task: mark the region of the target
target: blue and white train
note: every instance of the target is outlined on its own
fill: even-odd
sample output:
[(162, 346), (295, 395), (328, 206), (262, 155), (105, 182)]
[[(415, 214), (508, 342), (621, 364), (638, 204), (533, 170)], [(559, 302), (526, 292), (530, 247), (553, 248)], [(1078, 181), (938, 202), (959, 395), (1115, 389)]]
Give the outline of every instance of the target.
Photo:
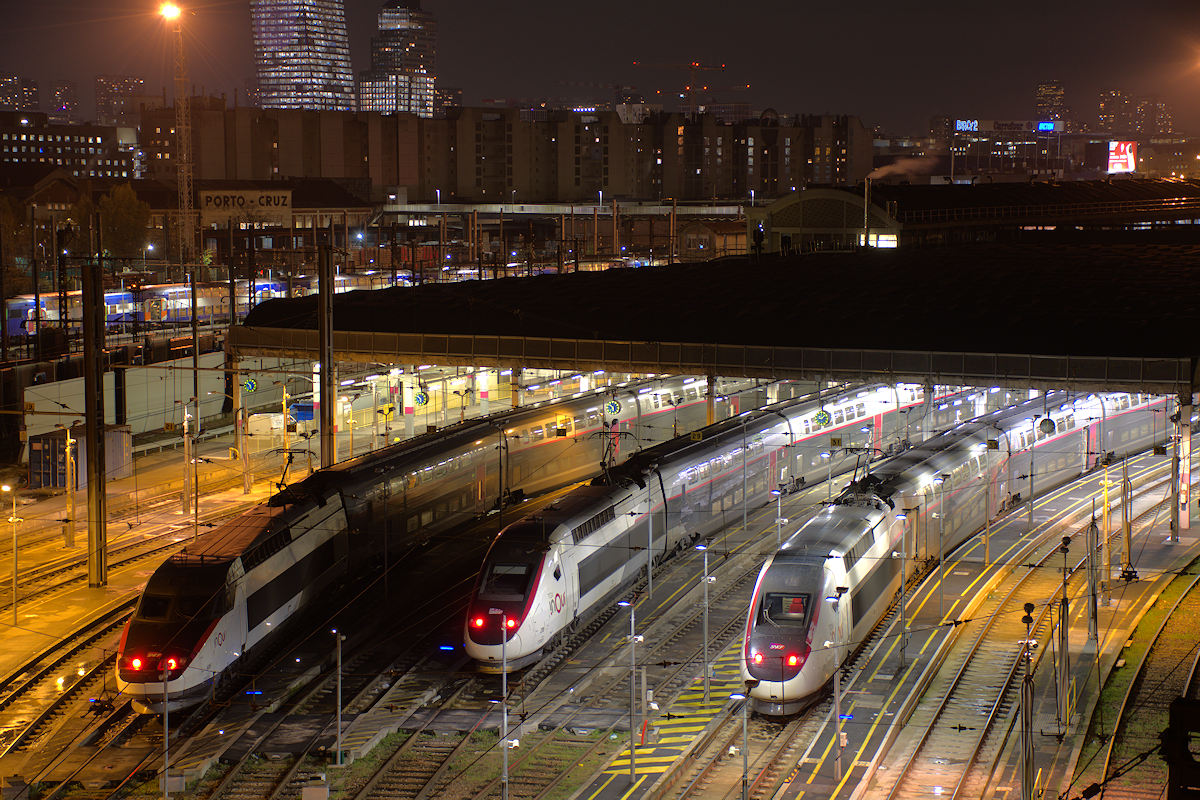
[[(188, 283), (150, 285), (106, 291), (104, 295), (106, 326), (110, 331), (131, 330), (135, 323), (142, 330), (191, 322), (191, 289)], [(43, 327), (60, 327), (61, 311), (58, 291), (46, 291), (36, 298), (32, 293), (6, 298), (4, 305), (4, 324), (10, 341), (19, 344), (34, 334), (38, 316), (35, 312), (35, 298), (40, 309), (40, 322)], [(204, 282), (197, 285), (197, 316), (199, 324), (228, 323), (229, 287), (227, 282)], [(359, 289), (380, 288), (378, 274), (373, 277), (365, 273), (338, 274), (335, 279), (335, 291), (339, 293)], [(286, 280), (259, 278), (253, 284), (253, 302), (287, 296), (288, 286)], [(72, 333), (80, 333), (82, 323), (81, 291), (74, 290), (66, 292), (67, 314)], [(298, 277), (292, 281), (292, 293), (297, 296), (315, 292), (315, 279)], [(244, 317), (248, 294), (248, 281), (239, 279), (235, 290), (239, 307), (238, 318)]]
[[(762, 568), (753, 591), (743, 641), (742, 678), (760, 681), (750, 693), (755, 709), (770, 716), (796, 713), (818, 698), (838, 667), (881, 619), (899, 593), (902, 565), (894, 553), (937, 558), (936, 543), (930, 548), (927, 525), (932, 517), (945, 536), (948, 553), (982, 527), (986, 516), (1029, 496), (1031, 479), (1038, 491), (1067, 482), (1096, 465), (1107, 454), (1137, 453), (1164, 439), (1165, 430), (1155, 431), (1157, 413), (1165, 408), (1164, 398), (1128, 394), (1075, 396), (1056, 392), (966, 422), (882, 463), (795, 530)], [(989, 439), (999, 448), (989, 453)]]

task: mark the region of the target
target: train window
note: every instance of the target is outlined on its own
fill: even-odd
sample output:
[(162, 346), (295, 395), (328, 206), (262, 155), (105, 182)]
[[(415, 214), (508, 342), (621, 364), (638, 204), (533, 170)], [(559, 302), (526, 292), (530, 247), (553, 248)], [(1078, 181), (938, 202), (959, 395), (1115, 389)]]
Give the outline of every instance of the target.
[(856, 416), (861, 417), (866, 415), (865, 403), (858, 403), (855, 408)]
[(833, 420), (832, 420), (834, 424), (840, 424), (844, 422), (844, 417), (842, 409), (835, 409), (833, 413)]
[(531, 567), (527, 564), (493, 563), (480, 589), (479, 598), (489, 600), (523, 600), (525, 595), (531, 572)]
[(158, 595), (144, 594), (139, 605), (138, 613), (138, 617), (144, 619), (166, 619), (170, 606), (170, 597)]
[(810, 595), (806, 593), (802, 594), (767, 593), (764, 597), (761, 609), (761, 620), (778, 625), (803, 625), (807, 620), (808, 611), (810, 604)]

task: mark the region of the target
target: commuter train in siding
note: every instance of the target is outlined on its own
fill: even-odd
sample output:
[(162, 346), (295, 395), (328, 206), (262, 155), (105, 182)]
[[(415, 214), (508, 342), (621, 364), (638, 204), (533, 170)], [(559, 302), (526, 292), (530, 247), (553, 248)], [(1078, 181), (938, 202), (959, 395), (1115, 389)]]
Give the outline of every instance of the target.
[[(540, 511), (503, 528), (491, 545), (473, 589), (463, 633), (466, 650), (482, 671), (516, 670), (535, 661), (567, 631), (629, 586), (645, 566), (648, 548), (656, 561), (698, 538), (712, 534), (742, 516), (743, 490), (749, 508), (761, 505), (794, 482), (826, 477), (827, 470), (850, 465), (872, 453), (896, 448), (900, 441), (979, 415), (987, 406), (1011, 402), (1005, 393), (941, 388), (927, 394), (921, 387), (875, 385), (821, 397), (810, 395), (745, 413), (704, 428), (700, 433), (647, 448)], [(841, 438), (840, 449), (830, 448), (834, 438)]]
[[(104, 310), (106, 326), (110, 331), (131, 330), (135, 323), (140, 331), (191, 323), (191, 288), (189, 283), (148, 284), (137, 288), (110, 289), (104, 292)], [(10, 341), (19, 344), (34, 335), (39, 308), (41, 325), (47, 328), (61, 326), (60, 294), (56, 291), (46, 291), (35, 297), (32, 293), (5, 298), (3, 321)], [(197, 285), (197, 310), (198, 324), (204, 325), (228, 322), (229, 286), (227, 282), (202, 282)], [(335, 293), (359, 289), (380, 288), (380, 274), (346, 273), (335, 277)], [(254, 303), (272, 298), (288, 296), (288, 282), (280, 278), (258, 278), (253, 282)], [(81, 290), (66, 291), (66, 311), (72, 335), (82, 331), (82, 311)], [(316, 292), (315, 279), (298, 275), (291, 283), (292, 293), (297, 296)], [(238, 279), (235, 291), (239, 308), (239, 319), (245, 315), (250, 285), (246, 279)]]
[[(1096, 465), (1106, 453), (1127, 454), (1148, 449), (1155, 441), (1155, 412), (1164, 410), (1163, 398), (1134, 395), (1093, 395), (1072, 397), (1060, 391), (991, 413), (962, 424), (880, 464), (795, 530), (762, 567), (753, 590), (744, 636), (741, 677), (760, 681), (750, 692), (755, 710), (771, 716), (797, 713), (816, 699), (831, 680), (834, 669), (848, 657), (888, 610), (899, 592), (902, 564), (892, 553), (937, 557), (938, 544), (929, 545), (928, 524), (935, 514), (945, 538), (944, 551), (950, 552), (983, 526), (985, 513), (1009, 506), (1022, 493), (1029, 498), (1031, 457), (1035, 487), (1040, 490), (1065, 483)], [(988, 453), (988, 440), (997, 442), (1000, 451)], [(919, 531), (926, 530), (923, 546)]]
[[(492, 511), (502, 500), (583, 480), (594, 473), (606, 447), (620, 458), (635, 447), (669, 438), (677, 426), (690, 431), (706, 421), (705, 379), (666, 378), (604, 388), (472, 420), (360, 456), (314, 473), (274, 495), (267, 502), (205, 534), (168, 559), (153, 573), (121, 638), (116, 669), (119, 689), (133, 697), (140, 710), (184, 707), (199, 702), (239, 663), (355, 565), (379, 563), (388, 546), (397, 550), (419, 544), (457, 524)], [(733, 408), (762, 405), (764, 389), (742, 380), (717, 382), (714, 389)]]

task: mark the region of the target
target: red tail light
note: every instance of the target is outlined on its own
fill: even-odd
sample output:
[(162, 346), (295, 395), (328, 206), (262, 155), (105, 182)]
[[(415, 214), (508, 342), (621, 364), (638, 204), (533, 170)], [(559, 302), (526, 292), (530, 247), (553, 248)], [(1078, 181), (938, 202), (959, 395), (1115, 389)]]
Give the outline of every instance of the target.
[(183, 665), (183, 659), (173, 657), (169, 657), (165, 659), (163, 663), (166, 669), (172, 671), (181, 668)]
[(763, 661), (763, 655), (759, 652), (755, 652), (752, 656), (753, 663), (757, 664), (761, 664)]
[(135, 657), (129, 660), (129, 667), (135, 671), (139, 671), (142, 669), (143, 663), (142, 659), (139, 657)]
[(511, 618), (506, 619), (506, 624), (507, 628), (511, 629), (515, 629), (517, 625), (517, 620)]
[(796, 654), (788, 654), (786, 664), (793, 667), (799, 665), (799, 656)]
[(472, 622), (473, 626), (477, 628), (483, 628), (486, 620), (482, 617), (475, 617)]

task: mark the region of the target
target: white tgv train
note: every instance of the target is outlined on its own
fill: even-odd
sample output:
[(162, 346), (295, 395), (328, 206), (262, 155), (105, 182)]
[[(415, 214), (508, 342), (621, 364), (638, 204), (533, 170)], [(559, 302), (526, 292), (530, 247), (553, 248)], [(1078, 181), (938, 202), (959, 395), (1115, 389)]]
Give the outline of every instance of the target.
[[(919, 386), (877, 386), (853, 388), (822, 399), (813, 394), (742, 414), (703, 429), (697, 438), (679, 438), (644, 450), (536, 514), (525, 517), (502, 530), (493, 541), (476, 582), (464, 626), (465, 649), (483, 671), (515, 670), (533, 662), (571, 627), (630, 585), (645, 567), (648, 549), (656, 562), (699, 537), (718, 532), (746, 506), (757, 507), (772, 499), (771, 491), (798, 479), (824, 478), (828, 470), (855, 463), (864, 453), (894, 449), (901, 438), (922, 438), (931, 431), (977, 415), (987, 406), (1010, 402), (1006, 395), (980, 390), (939, 389), (928, 396)], [(831, 437), (841, 440), (840, 451), (831, 449)]]
[[(795, 714), (813, 702), (848, 656), (880, 620), (898, 595), (902, 564), (892, 553), (904, 553), (904, 531), (926, 530), (925, 546), (918, 556), (931, 556), (927, 522), (937, 515), (948, 554), (982, 526), (986, 509), (997, 510), (1029, 488), (1030, 463), (1039, 490), (1064, 483), (1090, 468), (1104, 452), (1131, 453), (1148, 449), (1155, 441), (1155, 412), (1164, 409), (1164, 399), (1138, 395), (1092, 395), (1072, 399), (1060, 391), (968, 421), (880, 464), (793, 532), (759, 572), (748, 613), (743, 645), (742, 678), (760, 681), (750, 694), (756, 711), (770, 715)], [(998, 442), (1000, 451), (988, 455), (988, 439)], [(915, 534), (908, 534), (908, 551), (917, 546)], [(1054, 425), (1041, 429), (1047, 415)], [(904, 508), (919, 510), (906, 518)]]

